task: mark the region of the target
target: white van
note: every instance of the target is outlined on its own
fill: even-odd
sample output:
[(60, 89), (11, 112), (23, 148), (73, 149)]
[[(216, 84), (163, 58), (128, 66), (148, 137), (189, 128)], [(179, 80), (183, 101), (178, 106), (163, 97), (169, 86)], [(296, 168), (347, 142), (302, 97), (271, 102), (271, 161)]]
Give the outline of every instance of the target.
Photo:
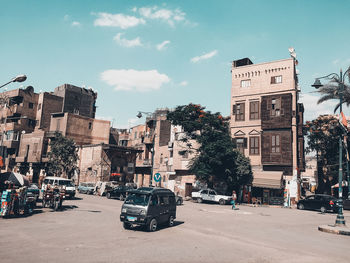
[(76, 189), (74, 184), (72, 180), (70, 179), (63, 178), (59, 177), (56, 177), (46, 176), (43, 181), (41, 190), (44, 191), (44, 190), (48, 184), (53, 185), (55, 185), (64, 186), (66, 191), (66, 195), (69, 195), (70, 198), (74, 197), (76, 192)]

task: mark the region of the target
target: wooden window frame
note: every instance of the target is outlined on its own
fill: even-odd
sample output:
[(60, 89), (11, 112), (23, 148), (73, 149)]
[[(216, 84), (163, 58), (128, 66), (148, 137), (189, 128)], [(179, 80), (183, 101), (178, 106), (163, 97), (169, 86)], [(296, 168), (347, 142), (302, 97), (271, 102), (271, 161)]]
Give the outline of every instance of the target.
[[(260, 109), (259, 111), (260, 102), (258, 101), (251, 101), (250, 104), (250, 112), (249, 117), (250, 115), (250, 120), (256, 120), (260, 119)], [(254, 105), (256, 105), (257, 103), (257, 107), (256, 111), (252, 111), (255, 110), (253, 106)]]
[[(251, 86), (251, 79), (244, 79), (246, 80), (241, 80), (240, 87), (243, 88), (247, 88)], [(244, 85), (243, 87), (243, 83), (247, 83)]]
[(271, 101), (271, 114), (269, 114), (273, 117), (278, 117), (282, 115), (281, 105), (281, 101), (282, 101), (280, 97), (276, 97), (278, 98), (272, 98)]
[(271, 153), (279, 153), (277, 154), (281, 153), (281, 138), (280, 134), (276, 134), (271, 136)]
[(253, 136), (249, 137), (249, 154), (252, 155), (259, 155), (260, 153), (260, 137), (258, 136)]
[[(282, 75), (277, 75), (279, 76), (272, 76), (271, 79), (271, 84), (278, 84), (282, 83)], [(277, 83), (277, 79), (280, 79), (279, 83), (278, 81)]]
[[(247, 149), (247, 138), (243, 137), (237, 137), (235, 138), (236, 144), (236, 146), (239, 151), (243, 154), (244, 154), (244, 149)], [(243, 143), (237, 143), (237, 139), (238, 141), (239, 139), (243, 139)], [(242, 147), (239, 147), (239, 145), (242, 145)]]
[(245, 121), (245, 103), (237, 103), (235, 106), (235, 121)]

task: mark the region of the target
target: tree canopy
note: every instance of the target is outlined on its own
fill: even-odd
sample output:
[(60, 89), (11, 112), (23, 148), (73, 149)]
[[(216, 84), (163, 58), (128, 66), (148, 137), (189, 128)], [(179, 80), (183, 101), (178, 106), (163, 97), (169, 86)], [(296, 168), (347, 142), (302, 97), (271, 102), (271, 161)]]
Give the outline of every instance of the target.
[[(322, 115), (311, 121), (307, 121), (305, 125), (305, 131), (307, 138), (308, 144), (306, 148), (306, 153), (316, 152), (318, 159), (318, 186), (317, 193), (330, 193), (331, 189), (330, 187), (338, 182), (339, 162), (339, 135), (344, 132), (343, 128), (341, 127), (337, 118), (331, 115)], [(346, 171), (346, 148), (343, 151), (343, 171)], [(348, 138), (345, 145), (349, 145), (350, 142)]]
[(220, 113), (212, 113), (209, 111), (205, 111), (205, 107), (195, 104), (191, 104), (176, 107), (176, 109), (168, 113), (167, 118), (174, 125), (178, 125), (182, 127), (185, 135), (179, 139), (185, 146), (184, 150), (179, 152), (180, 154), (195, 153), (191, 161), (189, 168), (190, 172), (196, 175), (197, 179), (206, 182), (209, 186), (216, 182), (225, 182), (230, 190), (234, 189), (241, 185), (249, 183), (252, 179), (252, 174), (250, 160), (237, 150), (229, 132), (229, 126)]
[[(319, 99), (317, 103), (319, 104), (325, 102), (329, 100), (338, 100), (339, 102), (340, 96), (340, 92), (339, 94), (340, 89), (339, 84), (340, 86), (339, 80), (335, 78), (332, 79), (332, 80), (318, 89), (317, 92), (321, 94), (321, 98)], [(349, 85), (344, 83), (343, 91), (342, 94), (343, 102), (346, 106), (350, 106), (350, 87)], [(339, 108), (340, 104), (340, 102), (335, 106), (334, 113)]]
[(54, 138), (51, 139), (50, 146), (50, 150), (48, 154), (49, 160), (47, 166), (46, 172), (51, 175), (60, 176), (64, 175), (69, 178), (73, 176), (75, 171), (78, 169), (77, 164), (78, 156), (77, 152), (77, 148), (74, 141), (65, 137), (60, 133), (56, 131)]

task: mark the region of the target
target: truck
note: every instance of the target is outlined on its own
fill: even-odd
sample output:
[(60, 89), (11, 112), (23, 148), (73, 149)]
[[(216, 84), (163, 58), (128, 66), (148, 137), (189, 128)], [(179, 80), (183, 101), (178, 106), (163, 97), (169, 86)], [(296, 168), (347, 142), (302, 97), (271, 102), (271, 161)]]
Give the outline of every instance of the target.
[(192, 199), (197, 200), (198, 203), (202, 203), (203, 201), (219, 203), (221, 205), (223, 205), (231, 203), (233, 197), (224, 195), (219, 195), (215, 190), (209, 189), (203, 189), (198, 192), (192, 192)]

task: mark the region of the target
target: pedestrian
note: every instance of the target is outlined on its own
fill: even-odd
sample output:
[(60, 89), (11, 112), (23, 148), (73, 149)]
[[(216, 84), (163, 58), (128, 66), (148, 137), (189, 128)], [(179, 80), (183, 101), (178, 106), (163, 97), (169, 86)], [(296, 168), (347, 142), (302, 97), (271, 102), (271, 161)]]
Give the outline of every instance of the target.
[(232, 199), (231, 204), (232, 202), (232, 210), (236, 209), (235, 203), (237, 198), (236, 192), (237, 191), (233, 190), (232, 195)]

